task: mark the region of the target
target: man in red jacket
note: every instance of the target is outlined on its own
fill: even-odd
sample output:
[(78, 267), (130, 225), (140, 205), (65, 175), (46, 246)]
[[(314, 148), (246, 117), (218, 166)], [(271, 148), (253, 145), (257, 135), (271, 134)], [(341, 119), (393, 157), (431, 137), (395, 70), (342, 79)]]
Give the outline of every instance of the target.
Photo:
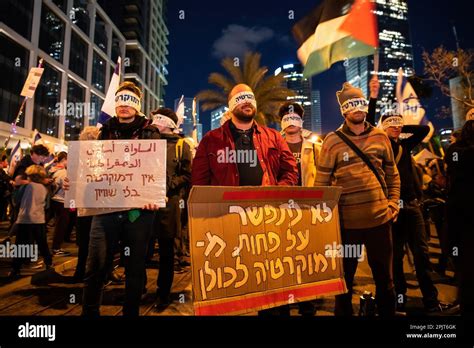
[(278, 131), (257, 124), (254, 119), (257, 112), (257, 107), (255, 97), (251, 88), (244, 84), (239, 84), (232, 89), (229, 95), (229, 110), (231, 114), (231, 119), (227, 121), (219, 128), (208, 132), (203, 138), (199, 145), (193, 162), (192, 175), (192, 185), (238, 186), (298, 185), (298, 174), (295, 159), (288, 146)]

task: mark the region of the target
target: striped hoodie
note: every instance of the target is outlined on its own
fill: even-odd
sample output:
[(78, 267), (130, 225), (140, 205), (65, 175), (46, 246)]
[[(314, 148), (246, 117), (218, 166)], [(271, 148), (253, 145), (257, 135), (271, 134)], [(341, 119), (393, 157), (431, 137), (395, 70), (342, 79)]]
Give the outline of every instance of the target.
[(392, 148), (388, 137), (381, 129), (375, 128), (366, 122), (364, 131), (359, 135), (355, 135), (344, 122), (339, 129), (367, 155), (385, 181), (388, 191), (389, 198), (387, 199), (378, 180), (371, 170), (355, 152), (334, 132), (329, 133), (323, 143), (317, 165), (317, 174), (314, 186), (342, 186), (343, 190), (339, 204), (342, 224), (344, 229), (364, 229), (379, 226), (389, 221), (392, 217), (388, 206), (393, 206), (397, 211), (399, 207), (400, 187), (399, 173), (395, 164)]

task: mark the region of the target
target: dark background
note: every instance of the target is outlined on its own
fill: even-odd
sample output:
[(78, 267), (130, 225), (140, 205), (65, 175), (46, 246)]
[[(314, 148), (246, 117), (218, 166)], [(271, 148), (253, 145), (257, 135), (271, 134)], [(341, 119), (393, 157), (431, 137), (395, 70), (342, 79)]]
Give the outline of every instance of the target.
[[(262, 53), (262, 65), (268, 66), (270, 74), (280, 65), (298, 61), (296, 54), (297, 46), (291, 34), (291, 27), (322, 0), (294, 0), (290, 1), (260, 0), (219, 1), (215, 0), (192, 1), (186, 0), (171, 0), (167, 6), (167, 24), (169, 31), (169, 60), (165, 102), (168, 107), (174, 108), (174, 100), (183, 94), (187, 97), (192, 97), (202, 89), (214, 88), (207, 83), (208, 74), (215, 71), (221, 71), (220, 58), (225, 55), (239, 56), (248, 48)], [(416, 74), (423, 74), (423, 64), (421, 56), (423, 49), (431, 51), (440, 44), (453, 51), (456, 47), (452, 26), (455, 24), (461, 49), (474, 48), (473, 23), (474, 0), (408, 0), (408, 13)], [(331, 69), (318, 75), (313, 78), (313, 89), (321, 90), (321, 110), (323, 133), (328, 132), (338, 127), (342, 121), (335, 95), (345, 80), (345, 71), (341, 61), (333, 65)], [(434, 118), (436, 110), (442, 106), (450, 106), (449, 98), (442, 96), (435, 86), (432, 97), (422, 101), (428, 116), (438, 129), (453, 126), (450, 118), (444, 119)], [(203, 125), (203, 134), (210, 129), (210, 113), (200, 111), (200, 120)], [(295, 20), (288, 19), (289, 10), (294, 10)], [(179, 19), (180, 10), (184, 10), (185, 19)]]

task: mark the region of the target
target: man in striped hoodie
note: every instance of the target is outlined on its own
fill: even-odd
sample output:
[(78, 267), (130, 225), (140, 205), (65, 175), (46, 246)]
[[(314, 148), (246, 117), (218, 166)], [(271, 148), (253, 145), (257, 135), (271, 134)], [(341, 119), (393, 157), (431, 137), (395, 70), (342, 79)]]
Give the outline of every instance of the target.
[[(346, 82), (341, 90), (336, 93), (345, 121), (338, 131), (329, 133), (323, 142), (317, 166), (316, 186), (342, 186), (343, 190), (339, 204), (341, 219), (341, 236), (345, 251), (364, 243), (368, 259), (376, 286), (376, 300), (379, 316), (390, 316), (395, 314), (395, 296), (392, 269), (392, 259), (393, 255), (391, 233), (391, 222), (395, 219), (399, 211), (400, 181), (390, 142), (386, 134), (380, 129), (375, 128), (365, 121), (368, 109), (368, 103), (361, 90), (352, 86)], [(344, 255), (343, 263), (348, 293), (336, 296), (335, 315), (352, 315), (352, 287), (358, 261), (357, 255)], [(344, 136), (365, 154), (378, 174), (378, 177), (350, 145), (343, 140)]]

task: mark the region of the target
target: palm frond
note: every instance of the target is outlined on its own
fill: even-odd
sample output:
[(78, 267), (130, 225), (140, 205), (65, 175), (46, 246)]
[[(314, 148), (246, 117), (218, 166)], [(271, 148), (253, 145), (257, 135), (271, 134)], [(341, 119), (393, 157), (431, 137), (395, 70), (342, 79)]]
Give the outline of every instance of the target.
[(243, 75), (246, 82), (249, 82), (252, 78), (252, 77), (260, 67), (261, 53), (247, 52), (244, 57), (244, 62)]
[(235, 86), (235, 84), (243, 83), (244, 81), (242, 70), (240, 67), (240, 64), (239, 66), (235, 66), (234, 61), (234, 59), (227, 57), (228, 58), (224, 58), (221, 62), (221, 64), (226, 71), (227, 72), (231, 75)]
[(256, 90), (267, 72), (268, 72), (268, 69), (266, 67), (262, 67), (258, 69), (250, 76), (247, 84), (253, 89), (251, 90)]
[(285, 87), (284, 86), (284, 80), (282, 76), (281, 75), (273, 76), (273, 75), (261, 80), (261, 82), (258, 86), (257, 91), (258, 95), (262, 95), (266, 93), (271, 90), (276, 89), (274, 88), (280, 87), (287, 88)]
[(204, 111), (209, 110), (204, 108), (204, 105), (211, 104), (218, 104), (218, 106), (225, 105), (227, 104), (227, 97), (222, 92), (213, 90), (203, 90), (196, 95), (196, 99), (201, 102), (201, 106)]
[(294, 96), (295, 92), (286, 88), (284, 84), (284, 79), (282, 74), (275, 76), (271, 75), (267, 76), (268, 71), (267, 67), (260, 66), (261, 54), (254, 52), (247, 52), (244, 57), (243, 65), (235, 67), (233, 58), (225, 58), (220, 62), (228, 75), (215, 72), (211, 73), (208, 79), (209, 83), (218, 87), (218, 90), (205, 90), (198, 93), (196, 97), (200, 102), (202, 110), (206, 111), (214, 109), (227, 104), (227, 96), (231, 89), (237, 84), (244, 83), (250, 86), (254, 92), (257, 102), (257, 110), (256, 121), (264, 126), (269, 122), (279, 122), (278, 111), (281, 104), (287, 101), (289, 96)]
[(211, 84), (215, 85), (223, 90), (224, 94), (228, 94), (235, 84), (233, 81), (232, 81), (227, 77), (222, 74), (213, 72), (209, 75), (208, 82)]

